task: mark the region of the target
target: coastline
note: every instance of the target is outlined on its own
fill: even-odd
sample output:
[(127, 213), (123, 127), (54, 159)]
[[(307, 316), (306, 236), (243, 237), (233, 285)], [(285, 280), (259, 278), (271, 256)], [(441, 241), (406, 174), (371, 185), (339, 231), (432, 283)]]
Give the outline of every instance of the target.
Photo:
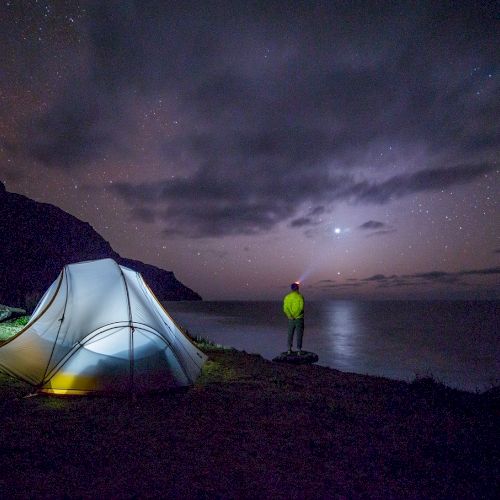
[[(483, 392), (500, 383), (499, 376), (500, 342), (498, 334), (498, 318), (500, 303), (476, 303), (473, 308), (466, 302), (392, 301), (388, 302), (331, 301), (320, 303), (307, 302), (304, 348), (319, 355), (319, 364), (339, 370), (412, 382), (415, 377), (428, 375), (450, 387), (471, 392)], [(281, 302), (232, 302), (167, 303), (166, 307), (176, 320), (193, 334), (202, 336), (218, 344), (226, 345), (251, 353), (257, 353), (270, 361), (286, 347), (286, 323)]]
[(140, 396), (134, 401), (122, 397), (24, 398), (30, 387), (1, 374), (1, 490), (10, 496), (80, 496), (109, 495), (115, 497), (146, 496), (201, 498), (240, 498), (369, 497), (494, 497), (498, 489), (498, 389), (477, 395), (448, 388), (425, 378), (410, 384), (378, 377), (342, 372), (322, 366), (289, 366), (266, 361), (259, 355), (202, 345), (209, 358), (196, 384), (182, 391)]

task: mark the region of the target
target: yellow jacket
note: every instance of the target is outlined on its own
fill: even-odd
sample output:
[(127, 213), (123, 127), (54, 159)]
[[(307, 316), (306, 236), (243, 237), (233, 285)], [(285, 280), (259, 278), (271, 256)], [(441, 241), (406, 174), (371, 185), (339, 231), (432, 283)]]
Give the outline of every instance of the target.
[(297, 291), (293, 291), (284, 297), (283, 306), (283, 310), (288, 319), (299, 319), (304, 317), (304, 299), (302, 295)]

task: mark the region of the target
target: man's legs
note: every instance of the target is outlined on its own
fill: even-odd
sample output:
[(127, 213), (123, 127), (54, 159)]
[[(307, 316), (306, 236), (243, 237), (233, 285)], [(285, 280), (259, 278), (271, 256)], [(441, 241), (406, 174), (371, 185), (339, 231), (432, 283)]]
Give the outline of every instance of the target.
[(297, 334), (297, 348), (300, 352), (302, 348), (302, 342), (304, 327), (304, 319), (303, 318), (299, 319), (292, 319), (288, 320), (288, 352), (290, 353), (292, 349), (294, 332), (298, 333)]
[(293, 339), (295, 328), (295, 320), (289, 318), (288, 323), (288, 352), (291, 352), (293, 343)]
[(302, 318), (300, 319), (296, 319), (295, 322), (295, 328), (297, 335), (297, 348), (300, 352), (302, 349), (302, 343), (304, 328), (304, 319)]

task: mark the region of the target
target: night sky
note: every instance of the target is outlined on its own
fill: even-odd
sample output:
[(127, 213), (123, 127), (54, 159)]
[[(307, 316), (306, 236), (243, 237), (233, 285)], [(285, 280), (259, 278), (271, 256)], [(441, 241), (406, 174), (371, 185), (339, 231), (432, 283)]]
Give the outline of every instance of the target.
[(280, 299), (294, 280), (300, 279), (308, 299), (356, 298), (500, 298), (499, 172), (500, 74), (499, 13), (489, 1), (419, 2), (274, 2), (100, 1), (92, 2), (16, 0), (0, 4), (0, 178), (9, 190), (55, 205), (89, 223), (122, 255), (174, 271), (179, 279), (207, 299)]

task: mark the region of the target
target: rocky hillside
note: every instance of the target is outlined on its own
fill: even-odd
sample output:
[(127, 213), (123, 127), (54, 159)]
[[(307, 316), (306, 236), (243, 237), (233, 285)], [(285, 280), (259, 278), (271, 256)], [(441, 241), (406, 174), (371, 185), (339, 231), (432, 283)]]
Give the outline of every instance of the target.
[(0, 231), (3, 237), (3, 242), (0, 246), (0, 303), (31, 309), (66, 264), (82, 261), (104, 258), (113, 258), (119, 263), (140, 272), (148, 284), (160, 300), (201, 300), (200, 296), (177, 280), (173, 273), (138, 261), (123, 258), (88, 224), (50, 204), (40, 203), (18, 194), (7, 192), (4, 185), (0, 181)]

